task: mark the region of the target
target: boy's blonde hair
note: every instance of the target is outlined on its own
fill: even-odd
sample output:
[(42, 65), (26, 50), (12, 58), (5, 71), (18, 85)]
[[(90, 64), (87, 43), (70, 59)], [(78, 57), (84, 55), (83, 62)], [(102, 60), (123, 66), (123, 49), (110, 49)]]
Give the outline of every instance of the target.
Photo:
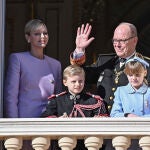
[(85, 76), (85, 72), (83, 68), (77, 65), (71, 65), (69, 66), (64, 69), (63, 76), (63, 80), (67, 80), (68, 75), (70, 78), (71, 76), (83, 74), (84, 78)]

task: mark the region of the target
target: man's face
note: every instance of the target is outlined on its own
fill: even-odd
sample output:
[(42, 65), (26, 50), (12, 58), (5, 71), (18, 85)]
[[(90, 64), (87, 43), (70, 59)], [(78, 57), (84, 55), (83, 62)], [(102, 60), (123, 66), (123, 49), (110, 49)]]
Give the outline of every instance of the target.
[(124, 58), (128, 57), (132, 55), (134, 53), (137, 42), (137, 38), (136, 36), (132, 36), (130, 28), (126, 25), (125, 25), (121, 24), (123, 25), (118, 26), (114, 32), (113, 40), (111, 41), (113, 41), (113, 45), (116, 53), (119, 57)]

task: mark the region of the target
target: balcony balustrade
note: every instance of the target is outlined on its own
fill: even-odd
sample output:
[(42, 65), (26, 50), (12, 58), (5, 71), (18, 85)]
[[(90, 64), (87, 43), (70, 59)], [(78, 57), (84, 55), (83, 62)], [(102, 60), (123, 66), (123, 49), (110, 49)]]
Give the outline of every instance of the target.
[(78, 139), (83, 139), (85, 146), (89, 150), (97, 150), (102, 146), (104, 139), (111, 139), (113, 147), (117, 150), (126, 150), (131, 144), (132, 139), (139, 139), (139, 146), (144, 150), (150, 150), (150, 118), (24, 118), (4, 119), (0, 118), (0, 140), (3, 140), (4, 145), (7, 150), (18, 150), (22, 148), (23, 140), (31, 140), (32, 147), (36, 150), (47, 150), (51, 144), (51, 140), (58, 139), (58, 145), (63, 150), (72, 150), (76, 145)]

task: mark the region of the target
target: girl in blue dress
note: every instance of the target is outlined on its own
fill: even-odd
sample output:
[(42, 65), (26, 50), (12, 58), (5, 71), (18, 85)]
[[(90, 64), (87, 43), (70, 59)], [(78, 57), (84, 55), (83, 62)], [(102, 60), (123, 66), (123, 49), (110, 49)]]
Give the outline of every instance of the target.
[(141, 116), (145, 117), (150, 116), (150, 89), (148, 86), (148, 84), (146, 78), (145, 78), (147, 74), (147, 67), (149, 67), (149, 63), (145, 61), (142, 57), (143, 56), (139, 57), (136, 56), (132, 58), (128, 60), (127, 60), (124, 71), (127, 76), (129, 83), (125, 86), (118, 87), (115, 93), (114, 103), (112, 108), (110, 116), (113, 117), (141, 117)]

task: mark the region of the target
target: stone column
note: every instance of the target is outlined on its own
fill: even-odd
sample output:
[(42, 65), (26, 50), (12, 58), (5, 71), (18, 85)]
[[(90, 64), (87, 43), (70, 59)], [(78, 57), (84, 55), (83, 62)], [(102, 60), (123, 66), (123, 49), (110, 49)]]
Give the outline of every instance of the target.
[(76, 147), (77, 141), (75, 137), (62, 137), (61, 138), (60, 137), (58, 141), (59, 147), (63, 150), (71, 150)]
[(50, 144), (50, 138), (46, 137), (34, 137), (32, 140), (32, 147), (36, 150), (47, 150), (49, 148)]
[(102, 147), (103, 142), (103, 138), (99, 137), (89, 137), (85, 138), (84, 144), (85, 142), (85, 148), (86, 146), (88, 150), (97, 150)]
[(117, 136), (112, 139), (113, 148), (114, 146), (116, 150), (125, 150), (130, 146), (131, 142), (131, 141), (128, 137), (122, 136)]
[(145, 137), (141, 137), (139, 141), (139, 143), (140, 147), (144, 150), (150, 150), (150, 136), (143, 136)]
[(5, 148), (8, 150), (20, 150), (22, 147), (22, 138), (20, 137), (9, 137), (11, 138), (7, 138), (4, 143)]

